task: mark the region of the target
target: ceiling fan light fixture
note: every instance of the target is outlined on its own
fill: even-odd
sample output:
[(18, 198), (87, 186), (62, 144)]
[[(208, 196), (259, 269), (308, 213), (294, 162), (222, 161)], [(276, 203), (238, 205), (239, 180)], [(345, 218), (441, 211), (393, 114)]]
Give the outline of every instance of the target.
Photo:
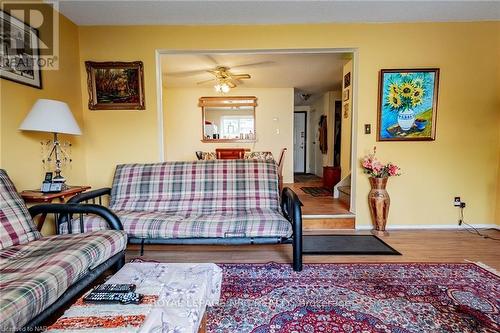
[(220, 83), (217, 83), (214, 87), (215, 91), (221, 93), (228, 93), (230, 90), (230, 88), (228, 84), (224, 82)]

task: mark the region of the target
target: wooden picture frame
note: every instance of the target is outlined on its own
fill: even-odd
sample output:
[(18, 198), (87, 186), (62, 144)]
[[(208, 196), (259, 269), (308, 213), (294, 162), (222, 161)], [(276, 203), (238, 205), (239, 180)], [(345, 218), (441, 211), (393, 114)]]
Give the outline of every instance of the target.
[(350, 105), (349, 101), (343, 104), (343, 116), (345, 119), (349, 118), (350, 110)]
[(86, 61), (87, 81), (89, 97), (88, 106), (90, 110), (145, 110), (144, 84), (144, 68), (142, 61), (128, 62), (98, 62)]
[(344, 89), (350, 87), (351, 83), (351, 72), (349, 72), (345, 74), (343, 79), (344, 83)]
[(40, 57), (39, 36), (38, 30), (5, 12), (0, 10), (0, 44), (2, 59), (0, 63), (0, 78), (39, 89), (42, 89), (42, 78), (39, 61)]
[(343, 92), (343, 101), (348, 101), (350, 97), (349, 94), (350, 89), (349, 91), (349, 89), (345, 89)]
[(435, 141), (439, 82), (439, 68), (418, 68), (416, 69), (381, 69), (379, 75), (379, 84), (377, 126), (377, 141)]

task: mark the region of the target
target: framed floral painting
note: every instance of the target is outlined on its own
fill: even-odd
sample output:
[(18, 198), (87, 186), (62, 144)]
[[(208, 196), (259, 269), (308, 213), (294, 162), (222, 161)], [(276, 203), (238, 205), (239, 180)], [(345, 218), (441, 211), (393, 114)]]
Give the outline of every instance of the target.
[(439, 68), (427, 68), (425, 69), (384, 69), (380, 71), (379, 82), (378, 120), (377, 141), (427, 141), (435, 139), (436, 129), (436, 121), (438, 94), (439, 76)]

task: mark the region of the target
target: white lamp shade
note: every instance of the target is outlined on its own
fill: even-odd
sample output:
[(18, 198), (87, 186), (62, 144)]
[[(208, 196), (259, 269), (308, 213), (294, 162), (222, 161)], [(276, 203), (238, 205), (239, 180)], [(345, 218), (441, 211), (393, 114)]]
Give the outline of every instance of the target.
[(20, 130), (35, 131), (70, 134), (75, 135), (81, 135), (81, 131), (68, 106), (66, 103), (60, 101), (47, 99), (39, 99), (33, 106), (31, 110), (22, 123), (19, 128)]

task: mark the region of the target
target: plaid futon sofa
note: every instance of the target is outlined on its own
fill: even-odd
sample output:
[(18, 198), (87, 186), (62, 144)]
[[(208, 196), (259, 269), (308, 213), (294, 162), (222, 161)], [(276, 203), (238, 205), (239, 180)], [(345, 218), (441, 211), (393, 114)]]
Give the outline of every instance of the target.
[(43, 213), (89, 213), (98, 214), (117, 229), (119, 221), (113, 213), (103, 207), (95, 205), (80, 205), (54, 204), (33, 206), (28, 210), (5, 171), (0, 169), (0, 332), (32, 332), (57, 309), (88, 285), (107, 269), (113, 266), (120, 267), (124, 260), (124, 251), (127, 243), (126, 234), (120, 230), (106, 230), (83, 234), (73, 234), (43, 237), (34, 224), (31, 217)]
[[(95, 199), (103, 195), (110, 195), (109, 208), (120, 218), (131, 244), (141, 244), (141, 255), (145, 244), (258, 244), (289, 243), (293, 245), (294, 270), (302, 270), (302, 237), (300, 201), (292, 190), (285, 188), (280, 196), (278, 189), (278, 180), (277, 167), (275, 161), (257, 160), (203, 160), (201, 161), (171, 162), (151, 164), (124, 164), (116, 167), (112, 188), (108, 188), (87, 192), (72, 198), (70, 202), (77, 203)], [(93, 231), (108, 228), (103, 220), (95, 216), (80, 216), (73, 218), (70, 224), (63, 220), (60, 226), (60, 233), (75, 230)]]

